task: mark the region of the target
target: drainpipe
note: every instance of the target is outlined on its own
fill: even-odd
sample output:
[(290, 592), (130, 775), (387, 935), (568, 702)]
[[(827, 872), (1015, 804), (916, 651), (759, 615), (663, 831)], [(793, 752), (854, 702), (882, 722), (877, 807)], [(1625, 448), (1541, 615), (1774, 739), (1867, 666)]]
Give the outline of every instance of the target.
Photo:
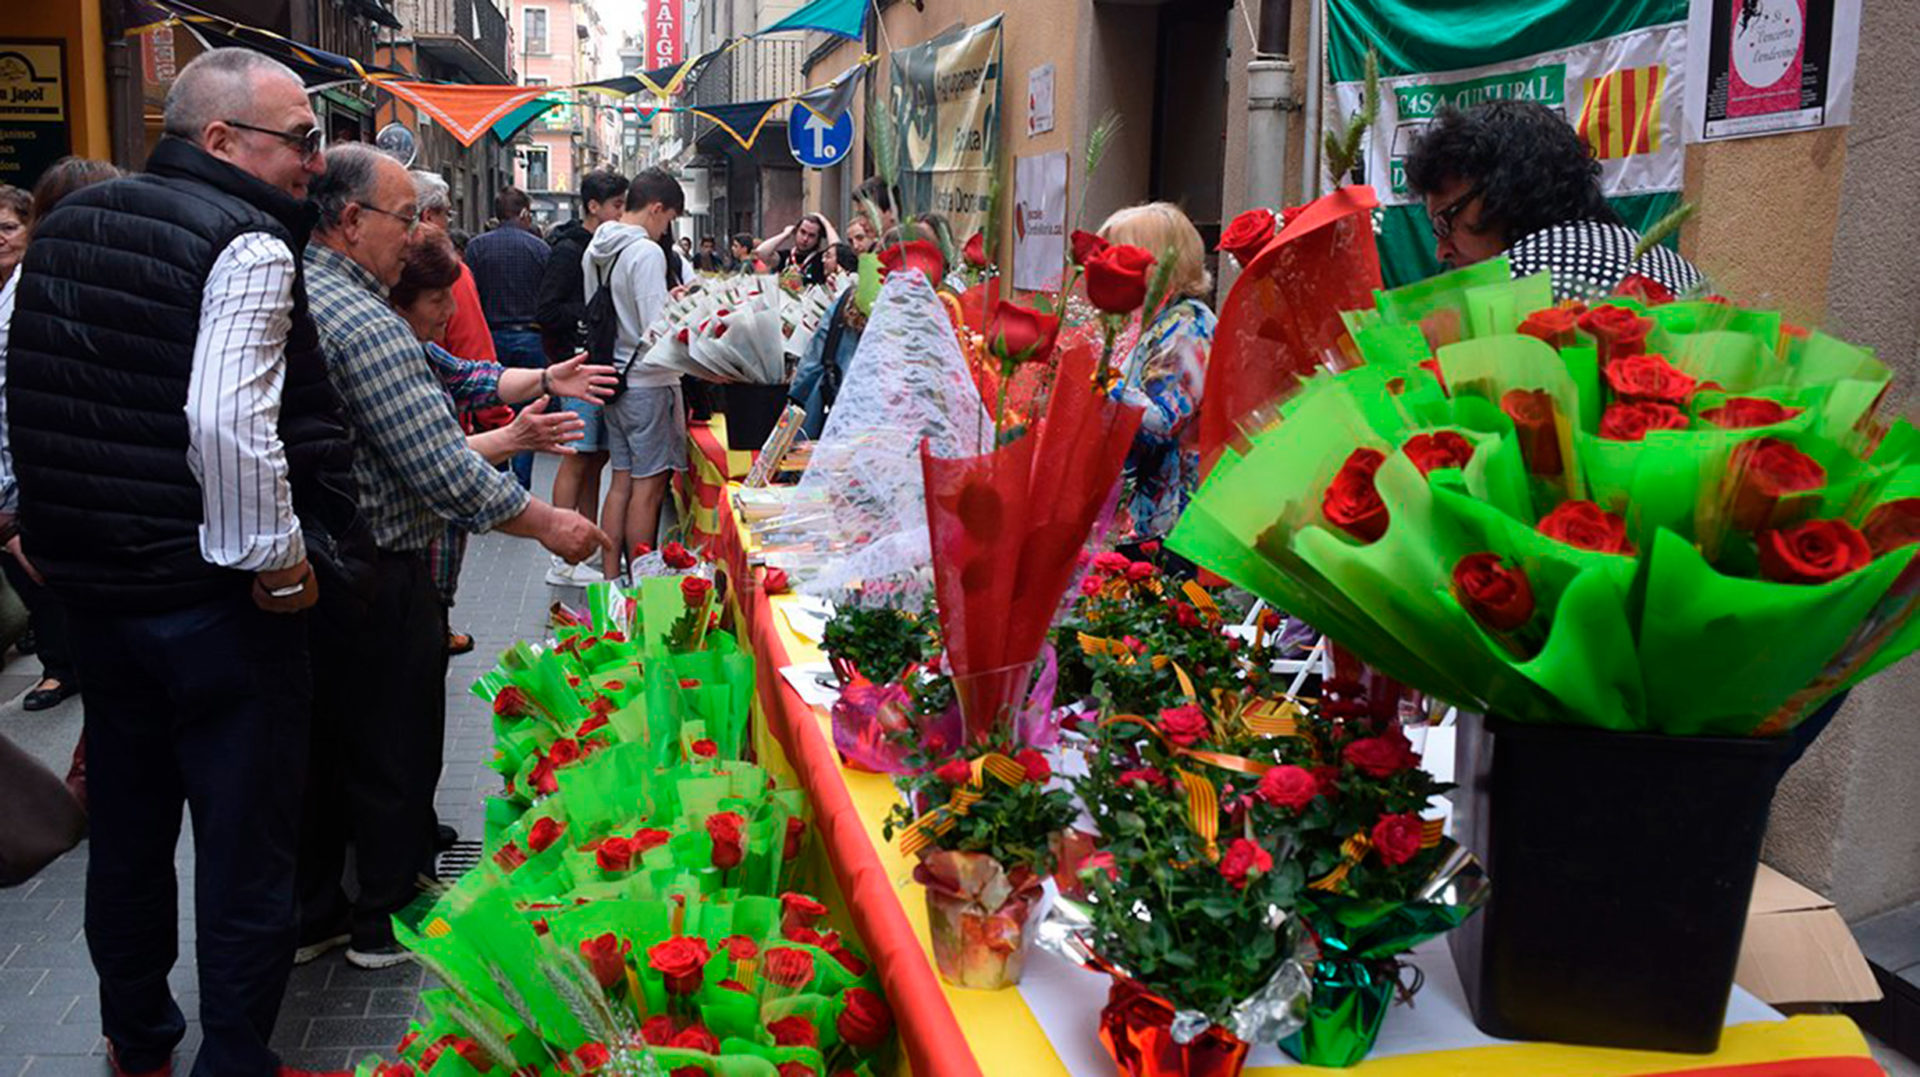
[(1292, 0), (1263, 0), (1254, 57), (1248, 64), (1248, 98), (1247, 205), (1279, 208), (1286, 202), (1285, 179), (1289, 114), (1300, 106), (1294, 91), (1295, 66), (1287, 56), (1291, 29)]

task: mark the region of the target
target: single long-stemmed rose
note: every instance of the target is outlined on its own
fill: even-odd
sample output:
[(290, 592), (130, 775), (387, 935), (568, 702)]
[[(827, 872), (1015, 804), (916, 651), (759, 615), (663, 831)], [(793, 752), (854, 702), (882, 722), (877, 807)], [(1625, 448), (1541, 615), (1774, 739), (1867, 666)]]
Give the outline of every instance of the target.
[(1121, 325), (1137, 311), (1141, 312), (1143, 328), (1149, 317), (1149, 312), (1142, 310), (1149, 297), (1151, 276), (1156, 264), (1155, 256), (1141, 247), (1125, 244), (1109, 244), (1090, 256), (1084, 265), (1086, 293), (1090, 303), (1100, 311), (1103, 331), (1103, 352), (1095, 374), (1095, 386), (1103, 391), (1111, 384), (1113, 347)]
[(988, 350), (999, 360), (1001, 376), (995, 411), (995, 431), (1000, 432), (1005, 420), (1008, 386), (1016, 369), (1023, 364), (1045, 362), (1053, 352), (1062, 321), (1058, 316), (1002, 300), (995, 304), (986, 335)]

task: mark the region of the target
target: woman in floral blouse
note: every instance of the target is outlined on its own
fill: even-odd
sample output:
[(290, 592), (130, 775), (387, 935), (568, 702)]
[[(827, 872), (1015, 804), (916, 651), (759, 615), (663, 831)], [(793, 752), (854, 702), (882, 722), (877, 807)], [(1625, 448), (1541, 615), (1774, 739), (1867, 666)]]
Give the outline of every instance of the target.
[(1119, 347), (1121, 380), (1113, 391), (1116, 398), (1146, 409), (1126, 464), (1117, 542), (1128, 546), (1158, 540), (1171, 531), (1199, 480), (1197, 411), (1203, 391), (1207, 358), (1215, 332), (1216, 316), (1203, 299), (1212, 289), (1202, 242), (1194, 225), (1176, 205), (1157, 201), (1124, 209), (1107, 218), (1099, 233), (1111, 243), (1136, 245), (1161, 258), (1174, 258), (1166, 301), (1145, 326), (1131, 331)]

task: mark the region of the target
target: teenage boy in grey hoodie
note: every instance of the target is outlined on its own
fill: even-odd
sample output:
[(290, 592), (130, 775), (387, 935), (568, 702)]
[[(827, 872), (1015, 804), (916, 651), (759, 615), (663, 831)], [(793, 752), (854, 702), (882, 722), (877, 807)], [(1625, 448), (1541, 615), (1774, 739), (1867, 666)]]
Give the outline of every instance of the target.
[(648, 168), (634, 176), (621, 219), (596, 229), (583, 257), (585, 298), (589, 303), (600, 287), (611, 288), (618, 322), (615, 366), (624, 371), (627, 389), (604, 410), (612, 477), (600, 521), (613, 541), (603, 560), (607, 579), (620, 577), (622, 557), (638, 545), (656, 543), (661, 508), (672, 474), (687, 467), (687, 428), (677, 372), (643, 366), (639, 361), (643, 333), (662, 312), (669, 298), (666, 258), (661, 243), (685, 205), (679, 181), (661, 168)]

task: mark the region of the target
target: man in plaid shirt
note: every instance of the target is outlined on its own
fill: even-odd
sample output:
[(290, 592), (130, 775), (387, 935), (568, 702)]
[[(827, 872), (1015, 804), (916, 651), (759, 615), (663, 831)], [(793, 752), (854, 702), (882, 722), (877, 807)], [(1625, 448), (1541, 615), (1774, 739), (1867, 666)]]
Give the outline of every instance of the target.
[[(302, 936), (295, 960), (309, 960), (346, 943), (350, 963), (376, 969), (408, 959), (391, 932), (390, 917), (415, 895), (417, 875), (430, 865), (436, 823), (433, 808), (443, 749), (447, 624), (424, 553), (448, 520), (474, 531), (496, 530), (536, 539), (553, 552), (576, 562), (609, 542), (603, 532), (578, 514), (532, 498), (510, 475), (495, 470), (469, 448), (417, 339), (384, 297), (399, 276), (406, 241), (419, 217), (414, 185), (399, 162), (357, 143), (328, 151), (326, 172), (310, 189), (322, 217), (305, 257), (307, 290), (331, 380), (344, 401), (353, 440), (360, 503), (380, 548), (376, 587), (367, 606), (322, 602), (312, 629), (316, 719), (300, 863)], [(359, 896), (350, 906), (341, 884), (346, 844), (353, 843)]]

